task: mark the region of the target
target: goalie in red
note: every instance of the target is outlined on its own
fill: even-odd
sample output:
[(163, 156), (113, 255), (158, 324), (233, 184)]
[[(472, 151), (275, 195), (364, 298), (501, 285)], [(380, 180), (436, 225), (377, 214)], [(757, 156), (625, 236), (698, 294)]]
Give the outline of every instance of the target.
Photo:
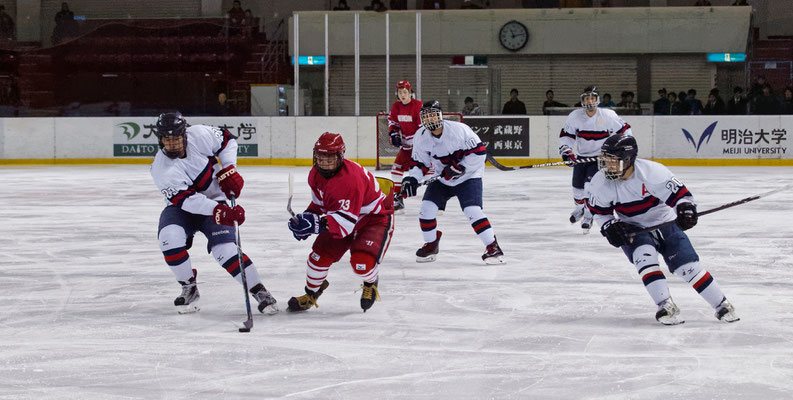
[(308, 182), (312, 192), (312, 200), (306, 211), (291, 218), (287, 225), (297, 240), (304, 240), (313, 234), (318, 234), (307, 261), (305, 295), (291, 298), (288, 303), (289, 311), (304, 311), (317, 306), (317, 299), (329, 285), (326, 279), (330, 266), (350, 250), (350, 261), (353, 272), (363, 279), (360, 305), (365, 313), (379, 297), (378, 288), (378, 268), (390, 243), (394, 228), (393, 201), (391, 194), (384, 194), (376, 178), (360, 165), (352, 161), (344, 159), (345, 145), (340, 134), (324, 132), (316, 142), (313, 151), (313, 167), (309, 174)]
[[(391, 170), (392, 179), (394, 183), (394, 192), (398, 194), (401, 190), (401, 183), (405, 174), (412, 167), (412, 158), (413, 138), (421, 123), (419, 114), (422, 106), (422, 102), (412, 97), (412, 84), (405, 79), (396, 83), (398, 101), (393, 102), (388, 119), (390, 140), (392, 145), (400, 148)], [(404, 206), (403, 198), (396, 195), (394, 206), (396, 211), (402, 210)]]

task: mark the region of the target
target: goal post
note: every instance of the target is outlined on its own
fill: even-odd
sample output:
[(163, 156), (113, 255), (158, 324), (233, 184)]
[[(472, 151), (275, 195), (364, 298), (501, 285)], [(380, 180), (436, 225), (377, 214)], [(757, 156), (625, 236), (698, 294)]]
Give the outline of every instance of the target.
[[(376, 143), (377, 147), (376, 170), (390, 170), (398, 152), (399, 148), (392, 146), (390, 140), (388, 121), (388, 113), (382, 112), (376, 115)], [(458, 113), (449, 113), (443, 112), (443, 119), (462, 122), (463, 118), (462, 114)]]

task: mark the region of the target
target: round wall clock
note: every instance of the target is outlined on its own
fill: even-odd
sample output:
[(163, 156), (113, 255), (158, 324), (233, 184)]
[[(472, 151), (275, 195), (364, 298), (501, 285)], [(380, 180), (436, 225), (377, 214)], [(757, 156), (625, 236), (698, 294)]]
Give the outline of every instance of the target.
[(501, 27), (499, 34), (499, 40), (502, 46), (508, 50), (513, 51), (517, 51), (523, 48), (527, 44), (529, 37), (528, 30), (525, 25), (520, 22), (514, 20), (508, 22)]

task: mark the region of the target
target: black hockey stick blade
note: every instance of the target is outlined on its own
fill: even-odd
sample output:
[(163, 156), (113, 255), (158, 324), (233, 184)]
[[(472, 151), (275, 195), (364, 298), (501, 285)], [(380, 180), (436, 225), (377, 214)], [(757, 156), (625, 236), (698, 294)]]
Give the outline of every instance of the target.
[(241, 332), (245, 333), (250, 332), (253, 325), (253, 323), (252, 319), (248, 319), (243, 323), (243, 327), (241, 327), (239, 328), (239, 332)]

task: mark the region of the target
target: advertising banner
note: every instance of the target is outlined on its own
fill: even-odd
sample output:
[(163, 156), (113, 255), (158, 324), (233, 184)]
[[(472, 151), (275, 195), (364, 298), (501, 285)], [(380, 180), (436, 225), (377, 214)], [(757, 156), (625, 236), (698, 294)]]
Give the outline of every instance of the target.
[(495, 156), (511, 156), (528, 157), (530, 149), (529, 145), (530, 127), (530, 117), (474, 116), (465, 116), (462, 121), (470, 126), (474, 132), (478, 135), (487, 148), (487, 152)]
[[(114, 119), (113, 127), (113, 157), (153, 157), (159, 149), (156, 133), (156, 118), (133, 118)], [(258, 140), (256, 118), (226, 117), (197, 117), (187, 119), (190, 124), (201, 124), (227, 130), (236, 138), (238, 145), (238, 157), (258, 157)]]

